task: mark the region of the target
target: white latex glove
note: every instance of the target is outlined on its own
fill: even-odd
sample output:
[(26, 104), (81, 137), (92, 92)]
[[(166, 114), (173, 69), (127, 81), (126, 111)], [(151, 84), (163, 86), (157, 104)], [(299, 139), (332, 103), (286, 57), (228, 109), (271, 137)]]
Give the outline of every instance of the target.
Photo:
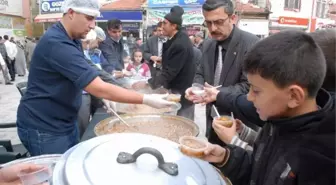
[(170, 106), (177, 105), (175, 104), (177, 103), (165, 100), (164, 99), (170, 94), (145, 94), (143, 98), (143, 104), (156, 108), (161, 108), (172, 107)]
[(111, 101), (103, 99), (104, 100), (102, 100), (104, 105), (104, 109), (108, 110), (107, 111), (107, 113), (111, 113), (111, 109), (115, 111), (116, 111), (116, 102)]

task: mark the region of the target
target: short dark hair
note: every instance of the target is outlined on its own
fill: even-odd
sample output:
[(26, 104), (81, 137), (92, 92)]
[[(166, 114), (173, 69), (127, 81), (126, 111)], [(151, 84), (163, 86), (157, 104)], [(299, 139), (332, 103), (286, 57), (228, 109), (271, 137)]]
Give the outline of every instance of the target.
[(208, 11), (212, 11), (218, 8), (223, 7), (224, 7), (225, 11), (225, 13), (229, 15), (230, 16), (234, 14), (234, 8), (233, 4), (231, 0), (206, 0), (202, 7), (203, 10)]
[(7, 40), (9, 39), (9, 36), (8, 35), (4, 35), (4, 39)]
[(295, 84), (307, 89), (309, 97), (315, 97), (318, 91), (321, 87), (326, 73), (326, 63), (321, 49), (315, 42), (311, 36), (304, 32), (298, 31), (284, 31), (259, 41), (247, 54), (244, 63), (244, 71), (250, 74), (258, 74), (265, 79), (272, 80), (280, 89), (290, 85)]
[(107, 22), (107, 26), (108, 30), (113, 29), (120, 29), (122, 25), (122, 22), (118, 19), (112, 19)]
[(158, 27), (162, 27), (163, 26), (163, 22), (162, 21), (158, 22), (158, 23), (156, 27), (157, 28)]
[(325, 57), (327, 68), (326, 76), (323, 84), (322, 87), (323, 88), (329, 91), (335, 92), (335, 78), (336, 58), (336, 29), (327, 29), (325, 30), (318, 31), (310, 33), (309, 33), (315, 41), (320, 47)]
[(0, 38), (1, 41), (3, 39), (1, 35)]

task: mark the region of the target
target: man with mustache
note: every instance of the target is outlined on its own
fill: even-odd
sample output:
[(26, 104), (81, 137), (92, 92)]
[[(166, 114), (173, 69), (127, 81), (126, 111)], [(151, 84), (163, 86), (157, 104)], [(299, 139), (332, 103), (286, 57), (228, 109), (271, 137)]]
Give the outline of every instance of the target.
[[(203, 42), (203, 56), (195, 77), (194, 82), (202, 84), (207, 83), (214, 86), (222, 85), (221, 91), (225, 92), (223, 96), (233, 93), (238, 93), (242, 92), (247, 93), (249, 88), (245, 74), (242, 71), (242, 64), (245, 53), (258, 41), (258, 37), (256, 36), (241, 30), (235, 26), (234, 22), (235, 18), (233, 4), (230, 0), (206, 0), (202, 7), (205, 20), (205, 25), (207, 26), (212, 38)], [(223, 144), (222, 143), (212, 128), (211, 125), (214, 115), (215, 117), (214, 111), (211, 107), (213, 104), (208, 104), (206, 108), (206, 117), (207, 121), (206, 130), (206, 135), (211, 143)], [(195, 103), (204, 103), (204, 99), (194, 95), (191, 90), (191, 88), (186, 90), (186, 99)], [(219, 113), (223, 115), (231, 113), (219, 109)]]

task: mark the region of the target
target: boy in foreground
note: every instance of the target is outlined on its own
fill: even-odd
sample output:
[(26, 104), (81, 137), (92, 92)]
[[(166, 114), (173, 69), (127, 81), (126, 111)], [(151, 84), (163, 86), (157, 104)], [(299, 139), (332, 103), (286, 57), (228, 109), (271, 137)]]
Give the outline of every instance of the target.
[[(228, 145), (224, 148), (218, 145), (210, 145), (205, 154), (204, 160), (214, 163), (233, 184), (245, 185), (277, 185), (306, 184), (322, 185), (335, 184), (335, 177), (332, 173), (335, 163), (335, 156), (320, 149), (318, 145), (310, 146), (307, 141), (318, 143), (312, 136), (320, 134), (320, 125), (335, 124), (334, 110), (335, 99), (327, 92), (321, 88), (326, 72), (326, 64), (324, 56), (320, 48), (311, 37), (305, 33), (296, 31), (286, 31), (267, 38), (257, 43), (247, 55), (244, 64), (244, 69), (251, 87), (247, 99), (252, 102), (261, 120), (266, 122), (254, 145), (252, 153), (236, 146)], [(335, 140), (335, 130), (325, 136)], [(336, 146), (326, 146), (334, 148)], [(308, 155), (309, 160), (305, 160)]]

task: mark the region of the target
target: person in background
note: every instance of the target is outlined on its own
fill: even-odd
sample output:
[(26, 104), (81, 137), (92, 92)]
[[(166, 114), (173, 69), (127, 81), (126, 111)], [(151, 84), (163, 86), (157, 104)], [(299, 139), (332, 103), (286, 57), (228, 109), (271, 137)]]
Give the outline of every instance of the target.
[(6, 49), (6, 46), (4, 45), (4, 41), (0, 35), (0, 53), (2, 57), (0, 57), (4, 60), (3, 61), (0, 67), (1, 67), (1, 70), (4, 78), (5, 84), (6, 85), (11, 85), (14, 84), (10, 82), (10, 77), (9, 72), (6, 61), (8, 57)]
[(15, 66), (16, 72), (18, 75), (19, 76), (25, 76), (27, 68), (26, 65), (26, 59), (24, 50), (24, 46), (22, 45), (20, 41), (17, 41), (16, 43), (17, 49), (18, 53), (17, 51)]
[(149, 77), (151, 76), (149, 68), (144, 59), (142, 55), (142, 51), (139, 49), (137, 49), (133, 52), (132, 57), (132, 64), (129, 64), (126, 70), (131, 72), (132, 74), (132, 76)]
[(149, 38), (153, 36), (157, 36), (157, 27), (155, 26), (152, 32), (149, 36)]
[(34, 42), (32, 38), (27, 38), (26, 50), (27, 60), (27, 69), (29, 70), (31, 62), (32, 57), (36, 46), (35, 40)]
[(106, 64), (102, 64), (103, 69), (107, 72), (112, 74), (113, 70), (122, 71), (124, 68), (123, 56), (126, 56), (124, 49), (122, 38), (122, 23), (120, 20), (116, 19), (112, 19), (107, 22), (107, 36), (106, 40), (102, 42), (99, 46), (99, 48), (102, 52), (103, 56), (106, 58), (107, 62)]
[(165, 36), (164, 34), (163, 36), (163, 26), (162, 22), (159, 22), (156, 27), (157, 33), (156, 35), (149, 38), (144, 45), (143, 54), (144, 52), (144, 58), (148, 63), (148, 65), (150, 69), (151, 75), (153, 79), (158, 75), (160, 75), (162, 58), (162, 53), (163, 45), (167, 40)]
[(9, 41), (9, 39), (8, 35), (5, 35), (4, 38), (5, 40), (4, 45), (6, 46), (7, 56), (8, 56), (6, 62), (11, 77), (11, 81), (15, 81), (15, 75), (16, 77), (15, 70), (15, 58), (17, 54), (17, 48), (15, 44)]
[(144, 48), (144, 45), (141, 38), (136, 38), (136, 42), (134, 50), (136, 49), (140, 49), (142, 52)]
[(203, 45), (203, 37), (204, 39), (203, 34), (202, 32), (197, 32), (199, 33), (195, 34), (195, 38), (194, 39), (195, 43), (194, 44), (198, 49), (202, 51)]
[(37, 45), (34, 52), (28, 78), (27, 90), (21, 99), (17, 113), (17, 127), (20, 140), (32, 156), (36, 156), (46, 154), (61, 154), (79, 143), (78, 120), (78, 113), (82, 100), (82, 94), (83, 90), (99, 98), (111, 101), (134, 104), (144, 104), (156, 108), (167, 108), (176, 104), (172, 102), (166, 101), (162, 95), (146, 95), (131, 91), (103, 81), (99, 76), (100, 72), (89, 64), (84, 54), (80, 39), (84, 39), (89, 32), (95, 28), (96, 21), (96, 17), (100, 16), (100, 5), (98, 0), (65, 0), (62, 8), (63, 12), (63, 16), (61, 20), (49, 28)]
[(10, 43), (11, 42), (14, 44), (16, 44), (14, 37), (11, 37), (10, 39)]
[(175, 6), (171, 8), (171, 12), (167, 14), (163, 22), (163, 32), (166, 37), (170, 38), (167, 42), (163, 44), (162, 65), (162, 70), (160, 75), (155, 77), (150, 78), (147, 83), (145, 82), (139, 82), (133, 85), (139, 89), (145, 88), (149, 86), (153, 89), (156, 89), (162, 87), (171, 90), (172, 93), (178, 93), (182, 95), (181, 102), (182, 108), (178, 111), (178, 115), (193, 120), (194, 114), (194, 107), (193, 103), (185, 99), (184, 95), (187, 88), (191, 86), (195, 75), (196, 65), (193, 59), (193, 47), (188, 36), (185, 31), (182, 30), (182, 16), (184, 12), (183, 8), (179, 6)]
[(322, 30), (314, 32), (309, 33), (313, 38), (315, 41), (321, 48), (324, 54), (326, 60), (327, 66), (326, 80), (324, 82), (322, 87), (327, 90), (331, 92), (335, 92), (335, 81), (336, 77), (335, 73), (336, 67), (336, 29), (324, 29), (326, 30)]

